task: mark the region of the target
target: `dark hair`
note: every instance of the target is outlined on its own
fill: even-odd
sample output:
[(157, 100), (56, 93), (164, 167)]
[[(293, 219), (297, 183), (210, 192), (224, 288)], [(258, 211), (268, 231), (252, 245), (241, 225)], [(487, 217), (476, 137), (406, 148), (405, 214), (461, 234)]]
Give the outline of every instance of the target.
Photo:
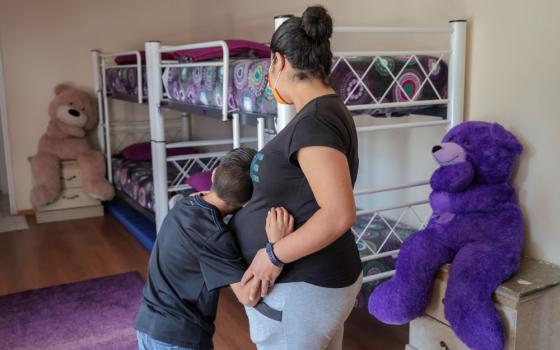
[(321, 6), (313, 6), (307, 8), (302, 15), (302, 17), (292, 17), (285, 21), (274, 33), (271, 40), (271, 51), (274, 53), (278, 52), (285, 56), (292, 66), (299, 71), (296, 76), (299, 80), (308, 79), (312, 77), (320, 79), (327, 85), (332, 63), (332, 53), (330, 47), (330, 40), (333, 30), (333, 24), (332, 19), (325, 8)]
[(221, 160), (219, 165), (215, 171), (212, 187), (212, 191), (216, 193), (218, 197), (224, 201), (232, 208), (238, 208), (244, 205), (251, 198), (253, 190), (253, 186), (250, 174), (250, 167), (252, 160), (256, 153), (256, 151), (250, 148), (236, 148), (225, 155)]

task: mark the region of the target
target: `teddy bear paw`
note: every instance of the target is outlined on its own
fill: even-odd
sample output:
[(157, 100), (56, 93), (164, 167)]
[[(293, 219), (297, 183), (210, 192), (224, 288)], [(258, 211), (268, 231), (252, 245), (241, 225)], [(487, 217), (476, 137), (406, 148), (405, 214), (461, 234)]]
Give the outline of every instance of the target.
[[(468, 346), (473, 349), (496, 350), (502, 350), (504, 347), (503, 325), (501, 319), (490, 298), (486, 301), (482, 302), (471, 299), (467, 300), (456, 300), (452, 298), (446, 303), (445, 314), (446, 319), (450, 322), (452, 328), (459, 338)], [(477, 310), (475, 313), (468, 310)]]
[(37, 185), (32, 189), (31, 196), (31, 202), (34, 208), (42, 207), (55, 201), (58, 196), (58, 193), (44, 185)]
[(97, 181), (93, 183), (87, 187), (91, 187), (87, 190), (89, 196), (98, 200), (104, 201), (111, 200), (115, 195), (113, 187), (109, 182), (103, 179), (104, 180)]
[(400, 325), (405, 324), (422, 314), (423, 309), (419, 302), (418, 302), (407, 293), (399, 292), (397, 289), (407, 290), (407, 288), (398, 288), (398, 285), (392, 280), (380, 285), (375, 289), (370, 297), (368, 305), (369, 312), (379, 320), (387, 324)]

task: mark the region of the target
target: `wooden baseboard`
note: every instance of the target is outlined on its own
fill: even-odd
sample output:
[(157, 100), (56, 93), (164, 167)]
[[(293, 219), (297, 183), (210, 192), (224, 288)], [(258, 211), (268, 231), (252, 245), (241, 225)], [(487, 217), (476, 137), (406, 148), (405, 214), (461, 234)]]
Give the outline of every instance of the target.
[(72, 208), (60, 210), (44, 211), (35, 213), (37, 223), (46, 223), (50, 222), (72, 220), (93, 217), (104, 216), (104, 211), (103, 206), (97, 205), (98, 206), (93, 206), (76, 208)]
[(22, 216), (33, 216), (34, 214), (34, 213), (33, 209), (25, 209), (17, 211), (17, 215)]

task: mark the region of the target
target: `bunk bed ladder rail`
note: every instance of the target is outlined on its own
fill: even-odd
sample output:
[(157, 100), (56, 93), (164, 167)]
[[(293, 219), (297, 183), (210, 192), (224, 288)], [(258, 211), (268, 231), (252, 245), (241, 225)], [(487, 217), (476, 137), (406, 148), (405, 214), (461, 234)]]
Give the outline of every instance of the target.
[[(171, 163), (178, 171), (177, 175), (170, 181), (169, 185), (168, 192), (176, 192), (189, 189), (189, 185), (185, 184), (185, 180), (191, 176), (191, 171), (194, 167), (198, 167), (199, 171), (211, 171), (218, 165), (220, 160), (227, 152), (225, 151), (219, 151), (215, 152), (210, 152), (182, 155), (167, 157), (167, 162)], [(233, 144), (248, 143), (253, 143), (257, 141), (257, 137), (245, 137), (234, 139), (217, 139), (168, 143), (166, 147), (168, 149), (187, 147), (204, 147), (221, 146)]]
[[(121, 68), (126, 67), (132, 67), (136, 68), (136, 72), (138, 84), (137, 99), (137, 103), (142, 103), (144, 98), (143, 90), (142, 60), (140, 51), (129, 51), (123, 52), (103, 53), (98, 50), (91, 50), (92, 59), (94, 86), (94, 91), (98, 101), (98, 114), (99, 120), (97, 132), (99, 147), (105, 155), (106, 160), (107, 174), (108, 179), (112, 183), (113, 178), (112, 169), (111, 123), (110, 112), (108, 101), (107, 82), (106, 75), (107, 69), (117, 66)], [(107, 65), (106, 59), (111, 59), (125, 55), (134, 55), (136, 63), (128, 65)]]

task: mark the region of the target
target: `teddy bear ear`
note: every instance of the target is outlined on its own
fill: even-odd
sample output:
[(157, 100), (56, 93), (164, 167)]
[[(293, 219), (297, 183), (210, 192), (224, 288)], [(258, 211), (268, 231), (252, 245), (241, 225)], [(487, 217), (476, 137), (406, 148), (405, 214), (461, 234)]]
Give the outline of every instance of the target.
[(491, 134), (494, 139), (507, 148), (513, 151), (517, 155), (521, 154), (523, 150), (523, 147), (516, 137), (512, 133), (507, 130), (501, 125), (498, 123), (494, 123), (491, 127)]
[(66, 90), (71, 89), (71, 86), (68, 84), (62, 83), (57, 85), (54, 90), (55, 94), (57, 95), (61, 93)]

